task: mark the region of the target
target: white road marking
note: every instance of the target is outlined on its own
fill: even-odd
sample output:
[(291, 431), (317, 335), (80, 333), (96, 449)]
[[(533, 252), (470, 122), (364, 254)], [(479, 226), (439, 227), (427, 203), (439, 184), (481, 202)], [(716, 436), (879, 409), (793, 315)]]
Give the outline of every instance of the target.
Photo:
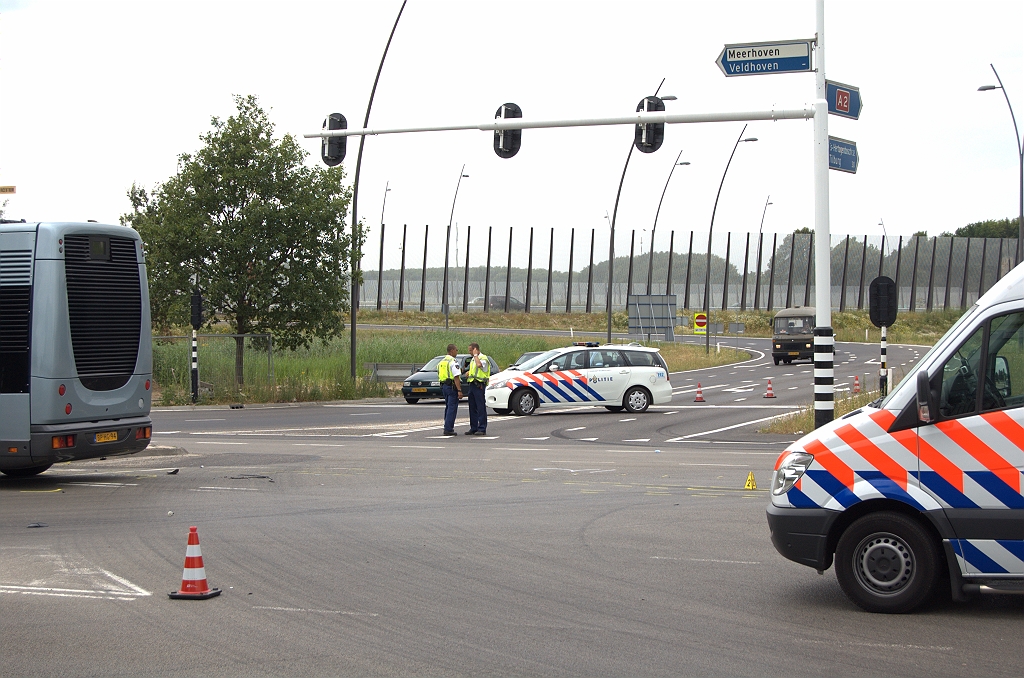
[(788, 416), (788, 412), (741, 423), (729, 426), (711, 430), (699, 433), (691, 434), (667, 440), (664, 442), (679, 442), (688, 439), (707, 435), (750, 425), (786, 416)]
[(351, 616), (363, 616), (378, 617), (379, 613), (361, 612), (356, 612), (336, 610), (311, 609), (267, 606), (253, 606), (253, 610), (264, 610), (290, 612), (300, 612), (326, 614), (335, 614)]
[(166, 435), (177, 434), (181, 433), (180, 429), (175, 431), (153, 431), (153, 435)]
[(197, 489), (192, 489), (192, 491), (260, 491), (255, 488), (227, 487), (211, 486), (201, 487)]
[(566, 432), (576, 431), (578, 430), (582, 430), (586, 428), (585, 426), (579, 426), (581, 427), (577, 427), (565, 429)]
[(620, 419), (619, 421), (621, 422), (625, 422), (634, 421), (637, 419), (635, 418), (629, 418), (625, 419)]
[(247, 442), (227, 442), (221, 441), (199, 440), (190, 441), (194, 443), (217, 445), (247, 445)]
[(596, 437), (592, 437), (594, 438), (583, 438), (577, 440), (591, 442), (596, 441), (599, 439)]
[(734, 400), (734, 402), (737, 402), (744, 401), (748, 398), (743, 397), (745, 398), (739, 398)]
[(528, 437), (522, 439), (524, 440), (546, 440), (550, 438), (550, 436), (542, 436), (540, 437)]
[(624, 442), (648, 442), (652, 439), (648, 438), (642, 438), (640, 439), (628, 439), (622, 441)]
[(662, 414), (669, 415), (676, 414), (679, 412), (677, 411), (671, 411), (669, 412), (665, 412)]
[(225, 418), (211, 418), (209, 419), (203, 419), (183, 420), (186, 422), (192, 423), (196, 422), (219, 421), (225, 421)]
[(317, 443), (293, 443), (292, 446), (304, 446), (327, 447), (344, 447), (347, 445), (341, 444)]
[(391, 445), (390, 448), (407, 449), (447, 449), (443, 446), (437, 446), (415, 445)]
[(117, 487), (136, 486), (139, 484), (131, 483), (98, 482), (95, 483), (77, 482), (71, 482), (67, 485), (70, 485), (92, 487)]
[(728, 564), (735, 564), (758, 565), (762, 564), (760, 561), (743, 561), (731, 560), (713, 559), (691, 558), (666, 557), (664, 556), (651, 556), (651, 559), (660, 560), (685, 561), (696, 562), (706, 562)]

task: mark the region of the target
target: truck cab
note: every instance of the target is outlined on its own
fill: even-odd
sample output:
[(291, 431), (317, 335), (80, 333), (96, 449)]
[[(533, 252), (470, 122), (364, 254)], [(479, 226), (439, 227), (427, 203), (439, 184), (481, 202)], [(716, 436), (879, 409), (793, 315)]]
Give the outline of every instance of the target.
[(947, 578), (954, 600), (964, 600), (972, 593), (1024, 592), (1024, 263), (1003, 277), (946, 333), (889, 395), (824, 426), (788, 446), (775, 464), (768, 517), (774, 546), (783, 556), (822, 572), (835, 565), (837, 578), (846, 595), (859, 606), (871, 612), (909, 612), (925, 602)]

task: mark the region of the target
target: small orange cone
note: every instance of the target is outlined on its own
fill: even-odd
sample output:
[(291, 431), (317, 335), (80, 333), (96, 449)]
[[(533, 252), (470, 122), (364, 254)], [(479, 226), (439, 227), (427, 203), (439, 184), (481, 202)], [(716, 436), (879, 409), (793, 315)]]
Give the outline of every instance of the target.
[(696, 396), (694, 402), (706, 402), (702, 394), (701, 384), (698, 381), (698, 386)]
[(776, 397), (773, 391), (771, 380), (769, 379), (767, 384), (767, 388), (766, 392), (762, 398), (774, 398)]
[(853, 389), (853, 394), (859, 394), (860, 392), (860, 387), (859, 376), (855, 375)]
[(220, 595), (221, 590), (216, 588), (210, 589), (206, 577), (198, 536), (197, 527), (191, 526), (189, 531), (181, 588), (178, 592), (168, 593), (169, 597), (177, 599), (205, 599)]

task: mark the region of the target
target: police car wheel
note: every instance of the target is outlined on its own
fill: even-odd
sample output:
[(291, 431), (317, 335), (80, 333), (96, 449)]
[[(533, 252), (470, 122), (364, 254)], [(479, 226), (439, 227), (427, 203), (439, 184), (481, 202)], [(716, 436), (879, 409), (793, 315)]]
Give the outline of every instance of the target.
[(537, 399), (535, 393), (526, 387), (512, 394), (510, 401), (512, 411), (517, 415), (521, 416), (530, 415), (534, 413), (537, 407)]
[(13, 478), (22, 478), (35, 476), (45, 471), (50, 468), (53, 464), (46, 464), (44, 465), (26, 468), (8, 469), (0, 470), (1, 473)]
[(503, 408), (492, 408), (494, 413), (500, 416), (505, 416), (510, 415), (511, 409)]
[(621, 412), (624, 408), (621, 406), (605, 406), (608, 411), (613, 412)]
[(940, 555), (935, 539), (915, 520), (902, 514), (893, 512), (878, 512), (859, 518), (844, 532), (837, 545), (835, 562), (838, 582), (846, 595), (856, 604), (869, 612), (896, 613), (909, 613), (929, 598), (938, 583), (940, 572)]
[(405, 399), (408, 404), (414, 404), (418, 403), (419, 399), (417, 398), (406, 397)]
[(651, 401), (650, 393), (644, 388), (635, 386), (629, 389), (624, 396), (623, 400), (623, 404), (626, 410), (630, 413), (641, 413), (647, 410)]

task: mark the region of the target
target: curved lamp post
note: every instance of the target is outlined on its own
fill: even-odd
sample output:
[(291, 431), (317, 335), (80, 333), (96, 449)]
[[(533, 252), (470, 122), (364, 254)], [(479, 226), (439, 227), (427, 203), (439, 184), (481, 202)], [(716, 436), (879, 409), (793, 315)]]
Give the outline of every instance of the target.
[(651, 295), (652, 289), (653, 261), (653, 254), (654, 240), (658, 218), (664, 197), (673, 174), (676, 167), (681, 166), (690, 165), (689, 161), (680, 161), (682, 151), (681, 149), (672, 166), (661, 195), (652, 228), (652, 232), (650, 244), (650, 252), (647, 281), (647, 295)]
[(384, 213), (386, 205), (387, 193), (391, 191), (388, 180), (385, 189), (380, 222), (381, 233), (378, 272), (377, 300), (376, 309), (381, 311), (382, 305), (382, 275), (384, 252)]
[(446, 241), (442, 298), (443, 311), (445, 316), (445, 329), (447, 330), (449, 325), (448, 310), (448, 284), (449, 262), (450, 238), (453, 216), (459, 188), (461, 184), (461, 178), (469, 178), (464, 172), (465, 164), (462, 167), (455, 192), (449, 221), (446, 232)]
[[(706, 277), (703, 310), (710, 326), (710, 291), (711, 269), (711, 253), (714, 221), (718, 203), (725, 178), (739, 143), (744, 142), (755, 142), (759, 139), (755, 137), (743, 138), (747, 125), (744, 125), (731, 153), (721, 179), (712, 214), (709, 230), (706, 265)], [(710, 353), (710, 327), (705, 327), (706, 343), (706, 354)], [(727, 294), (727, 289), (722, 291)]]
[(770, 200), (770, 195), (767, 195), (766, 202), (763, 211), (761, 222), (759, 227), (757, 257), (757, 280), (755, 288), (754, 306), (757, 310), (759, 303), (760, 281), (760, 277), (762, 261), (762, 239), (763, 225), (766, 213), (767, 206), (774, 204)]
[[(622, 188), (625, 176), (635, 145), (631, 143), (629, 152), (626, 159), (620, 180), (610, 225), (609, 263), (608, 268), (607, 298), (606, 302), (607, 308), (607, 343), (612, 343), (612, 294), (614, 275), (614, 244), (617, 213)], [(666, 78), (663, 78), (653, 96), (657, 97)], [(661, 97), (663, 101), (672, 101), (678, 97), (672, 95)]]
[(993, 64), (989, 64), (1000, 84), (980, 86), (977, 91), (988, 91), (998, 89), (1002, 90), (1013, 121), (1015, 136), (1015, 146), (1019, 159), (1019, 214), (1018, 229), (1017, 262), (1024, 260), (1024, 150), (1011, 104), (1005, 89)]

